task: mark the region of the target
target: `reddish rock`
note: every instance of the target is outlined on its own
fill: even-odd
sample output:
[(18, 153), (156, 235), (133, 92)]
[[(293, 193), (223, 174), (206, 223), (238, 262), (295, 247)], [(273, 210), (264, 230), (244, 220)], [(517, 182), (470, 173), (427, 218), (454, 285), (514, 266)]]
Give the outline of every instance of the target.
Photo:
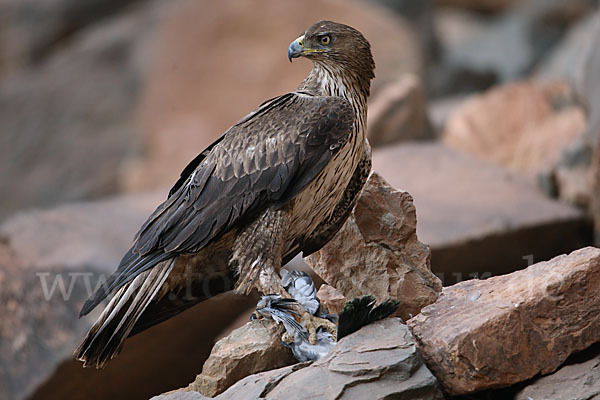
[(204, 395), (210, 397), (216, 396), (244, 377), (260, 372), (293, 364), (296, 362), (290, 350), (281, 345), (282, 326), (277, 324), (270, 320), (261, 319), (252, 321), (239, 328), (234, 330), (226, 337), (218, 341), (213, 348), (209, 357), (204, 364), (201, 374), (185, 390), (199, 392)]
[(393, 189), (377, 174), (373, 172), (365, 185), (351, 216), (333, 239), (318, 252), (306, 258), (307, 262), (317, 274), (347, 298), (351, 298), (371, 294), (381, 301), (390, 298), (401, 300), (400, 314), (405, 320), (417, 314), (421, 308), (435, 301), (441, 288), (441, 281), (430, 271), (430, 254), (429, 247), (418, 240), (416, 232), (417, 219), (412, 199), (409, 193)]
[(389, 148), (377, 149), (373, 152), (373, 168), (393, 186), (408, 191), (413, 197), (419, 220), (417, 231), (418, 237), (432, 248), (432, 270), (443, 280), (445, 285), (475, 277), (483, 278), (513, 271), (534, 262), (572, 251), (590, 244), (592, 239), (586, 219), (582, 212), (568, 205), (547, 198), (529, 181), (513, 174), (500, 167), (486, 163), (448, 148), (441, 143), (401, 144)]
[(586, 120), (582, 109), (573, 105), (572, 95), (564, 84), (544, 85), (527, 82), (518, 82), (492, 89), (482, 95), (474, 95), (454, 111), (447, 122), (443, 136), (444, 142), (452, 148), (465, 152), (483, 160), (493, 162), (530, 177), (553, 170), (561, 159), (564, 151), (577, 140), (586, 129)]
[(411, 75), (406, 75), (381, 90), (374, 96), (369, 105), (368, 124), (368, 130), (367, 134), (370, 144), (375, 147), (396, 142), (412, 140), (433, 139), (434, 133), (427, 112), (425, 96), (418, 77)]
[(329, 313), (332, 314), (339, 315), (347, 299), (337, 290), (331, 286), (324, 283), (318, 290), (317, 295), (322, 305), (325, 305)]
[[(307, 363), (291, 366), (246, 377), (215, 398), (217, 400), (252, 399), (262, 398), (269, 399), (346, 399), (359, 400), (391, 398), (416, 398), (424, 400), (440, 400), (444, 398), (434, 377), (424, 364), (410, 331), (399, 319), (387, 319), (367, 326), (355, 333), (344, 338), (332, 349), (328, 355), (311, 364)], [(205, 399), (199, 392), (176, 391), (153, 398), (157, 400), (196, 400)]]
[(423, 309), (421, 313), (407, 322), (418, 342), (427, 364), (447, 391), (452, 394), (466, 394), (490, 388), (509, 386), (537, 375), (553, 372), (573, 353), (584, 349), (600, 339), (600, 259), (600, 249), (589, 247), (529, 267), (524, 270), (484, 280), (471, 280), (445, 288), (437, 302)]

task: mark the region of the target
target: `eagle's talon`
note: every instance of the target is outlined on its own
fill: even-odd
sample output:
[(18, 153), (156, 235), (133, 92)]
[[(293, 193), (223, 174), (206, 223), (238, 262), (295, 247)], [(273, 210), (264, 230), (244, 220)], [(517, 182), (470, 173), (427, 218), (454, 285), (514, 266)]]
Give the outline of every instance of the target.
[(309, 342), (314, 346), (317, 342), (317, 332), (319, 328), (322, 328), (329, 332), (333, 337), (337, 337), (337, 325), (328, 320), (318, 317), (311, 314), (307, 312), (302, 314), (302, 324), (305, 326), (309, 333)]

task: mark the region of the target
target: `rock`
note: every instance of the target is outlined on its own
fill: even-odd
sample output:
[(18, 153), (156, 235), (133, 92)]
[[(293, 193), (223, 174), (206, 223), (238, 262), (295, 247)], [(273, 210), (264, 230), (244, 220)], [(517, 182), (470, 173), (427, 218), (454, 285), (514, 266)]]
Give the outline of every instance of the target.
[(590, 180), (590, 168), (582, 166), (569, 167), (563, 166), (559, 166), (554, 173), (555, 184), (560, 194), (560, 198), (570, 204), (572, 204), (584, 210), (588, 210), (591, 208), (592, 200), (592, 196)]
[(582, 18), (570, 28), (563, 38), (540, 63), (534, 72), (533, 79), (544, 82), (565, 81), (575, 88), (578, 93), (585, 93), (585, 84), (584, 80), (586, 64), (593, 49), (595, 34), (600, 16), (600, 12), (596, 11), (590, 13)]
[(4, 238), (17, 259), (27, 267), (43, 271), (58, 267), (77, 271), (83, 268), (100, 273), (112, 273), (131, 243), (136, 231), (159, 203), (166, 197), (166, 190), (160, 190), (142, 194), (121, 196), (93, 202), (72, 203), (45, 210), (35, 210), (15, 215), (0, 226), (0, 237)]
[(418, 238), (431, 247), (432, 271), (441, 278), (445, 285), (472, 278), (484, 278), (513, 271), (517, 268), (589, 245), (592, 241), (590, 229), (583, 213), (573, 207), (547, 198), (528, 180), (508, 172), (504, 169), (450, 149), (440, 143), (415, 143), (411, 144), (400, 144), (387, 148), (375, 149), (373, 153), (373, 168), (394, 187), (408, 191), (413, 196), (419, 219), (417, 230)]
[(425, 97), (418, 78), (413, 75), (407, 75), (379, 91), (369, 105), (368, 126), (367, 134), (370, 144), (374, 147), (401, 141), (425, 139), (432, 139), (434, 135), (428, 116), (425, 101)]
[(321, 303), (321, 304), (325, 306), (330, 314), (339, 315), (347, 299), (337, 290), (331, 286), (326, 284), (324, 284), (318, 289), (317, 296)]
[[(16, 210), (42, 206), (47, 207), (63, 202), (112, 194), (118, 191), (121, 171), (140, 143), (136, 137), (133, 111), (137, 106), (148, 71), (153, 33), (160, 19), (172, 3), (150, 1), (132, 8), (122, 14), (98, 23), (76, 34), (33, 67), (10, 73), (0, 83), (0, 185), (3, 196), (0, 221)], [(99, 6), (99, 1), (90, 1), (84, 6), (75, 0), (46, 1), (42, 8), (34, 1), (27, 1), (23, 8), (35, 14), (57, 3), (69, 3), (78, 9)], [(50, 23), (41, 17), (40, 24)], [(108, 8), (116, 2), (108, 0)]]
[(500, 12), (505, 11), (515, 5), (519, 0), (452, 0), (437, 0), (437, 4), (442, 6), (451, 7), (464, 8), (484, 12)]
[(529, 267), (524, 270), (484, 280), (470, 280), (445, 288), (437, 302), (423, 309), (421, 313), (407, 322), (418, 342), (426, 362), (445, 389), (451, 394), (466, 394), (490, 388), (508, 386), (540, 374), (548, 374), (560, 366), (570, 354), (584, 349), (600, 339), (600, 298), (597, 294), (600, 290), (600, 249), (588, 247)]
[(433, 12), (433, 22), (435, 34), (438, 39), (437, 63), (431, 64), (427, 82), (427, 92), (430, 98), (454, 96), (484, 90), (496, 83), (499, 78), (495, 68), (488, 68), (482, 69), (474, 67), (471, 62), (465, 66), (455, 54), (462, 48), (468, 46), (470, 42), (481, 36), (485, 35), (488, 29), (487, 22), (478, 15), (463, 9), (436, 7)]
[(140, 123), (144, 152), (127, 170), (124, 185), (129, 191), (171, 184), (186, 164), (230, 126), (267, 99), (295, 89), (311, 68), (310, 61), (302, 59), (289, 63), (286, 54), (289, 43), (308, 27), (319, 20), (326, 19), (347, 23), (363, 32), (372, 45), (374, 57), (377, 61), (377, 77), (373, 82), (373, 94), (406, 73), (422, 74), (423, 64), (418, 43), (407, 21), (374, 4), (349, 0), (306, 0), (302, 2), (275, 2), (267, 0), (212, 0), (200, 2), (188, 0), (165, 20), (147, 89), (139, 111)]
[[(342, 339), (327, 356), (311, 364), (299, 364), (247, 377), (234, 385), (215, 399), (221, 400), (247, 398), (284, 399), (328, 398), (349, 399), (415, 398), (429, 400), (444, 398), (434, 377), (424, 364), (411, 334), (404, 324), (398, 319), (387, 319), (364, 327), (357, 332)], [(155, 400), (171, 400), (188, 399), (185, 394), (173, 393), (155, 397)], [(202, 397), (189, 397), (189, 399), (202, 399)]]
[(270, 320), (261, 319), (252, 321), (233, 331), (226, 337), (218, 341), (213, 348), (209, 357), (204, 364), (201, 374), (185, 390), (198, 392), (209, 397), (213, 397), (223, 392), (239, 380), (253, 374), (290, 365), (296, 362), (290, 350), (281, 345), (281, 336), (283, 332), (281, 326)]
[(400, 316), (405, 319), (417, 314), (421, 308), (435, 301), (441, 288), (441, 282), (430, 270), (430, 248), (418, 240), (416, 230), (417, 220), (412, 198), (409, 193), (393, 189), (377, 173), (373, 173), (369, 178), (350, 217), (333, 239), (318, 252), (306, 258), (307, 262), (317, 274), (347, 298), (352, 298), (371, 294), (381, 301), (390, 298), (401, 300)]
[[(555, 43), (559, 42), (566, 27), (578, 19), (595, 11), (597, 7), (595, 0), (577, 0), (570, 2), (555, 0), (515, 1), (509, 9), (497, 16), (489, 15), (484, 17), (468, 9), (454, 9), (441, 8), (435, 12), (435, 25), (441, 48), (441, 65), (436, 69), (432, 85), (438, 94), (448, 95), (456, 92), (457, 83), (452, 80), (459, 76), (470, 77), (469, 81), (476, 81), (489, 75), (491, 82), (510, 82), (527, 76), (532, 68), (545, 56)], [(459, 88), (473, 86), (473, 82), (459, 82)]]
[(121, 355), (113, 360), (104, 370), (83, 369), (81, 363), (73, 360), (73, 352), (101, 311), (102, 305), (89, 316), (78, 319), (79, 310), (99, 280), (113, 272), (120, 259), (130, 245), (135, 232), (165, 194), (160, 192), (120, 197), (97, 202), (71, 204), (48, 210), (24, 213), (10, 219), (0, 226), (0, 366), (0, 398), (46, 400), (73, 397), (67, 393), (82, 393), (100, 398), (145, 398), (188, 383), (193, 378), (208, 355), (214, 339), (241, 313), (255, 304), (255, 300), (228, 294), (209, 300), (128, 340)]
[(410, 22), (422, 49), (424, 54), (425, 65), (429, 64), (430, 58), (434, 57), (437, 50), (437, 42), (434, 31), (433, 22), (433, 12), (435, 0), (424, 0), (416, 2), (409, 0), (368, 0), (381, 4), (390, 9)]
[[(587, 168), (589, 157), (576, 160), (573, 156), (581, 146), (587, 127), (587, 122), (584, 110), (575, 100), (575, 95), (567, 84), (561, 83), (518, 82), (493, 89), (482, 95), (473, 96), (455, 109), (448, 120), (443, 133), (443, 141), (453, 148), (463, 151), (483, 160), (496, 163), (538, 182), (540, 186), (549, 196), (556, 197), (578, 206), (590, 203), (588, 192), (580, 187), (580, 180), (571, 181), (564, 179), (571, 176), (579, 177), (578, 169)], [(584, 153), (589, 153), (589, 144), (584, 144)]]
[(594, 241), (600, 244), (600, 49), (600, 13), (596, 13), (594, 41), (586, 60), (583, 77), (583, 93), (586, 100), (589, 123), (589, 127), (587, 136), (591, 144), (593, 151), (593, 157), (591, 165), (591, 183), (592, 201), (591, 213), (594, 218), (596, 236)]
[(594, 14), (595, 23), (594, 30), (590, 32), (594, 40), (587, 55), (582, 78), (582, 87), (581, 91), (586, 101), (589, 124), (588, 135), (593, 147), (599, 143), (600, 133), (600, 11)]
[(535, 59), (535, 53), (528, 36), (530, 28), (528, 19), (518, 13), (512, 16), (503, 16), (482, 22), (483, 28), (478, 35), (468, 37), (464, 40), (452, 45), (446, 45), (442, 35), (440, 37), (446, 64), (455, 71), (466, 71), (480, 75), (491, 72), (498, 81), (503, 82), (519, 79), (528, 71)]
[(554, 373), (536, 380), (518, 393), (514, 400), (546, 399), (559, 400), (570, 400), (576, 397), (578, 399), (596, 399), (600, 398), (600, 361), (599, 346), (596, 345), (586, 351), (591, 350), (592, 356), (585, 357), (583, 361), (569, 362)]
[(307, 366), (307, 362), (288, 366), (251, 375), (239, 381), (223, 393), (213, 398), (205, 397), (201, 393), (194, 391), (185, 391), (188, 389), (180, 389), (158, 396), (151, 398), (155, 400), (184, 400), (188, 399), (192, 400), (217, 399), (222, 400), (229, 399), (233, 400), (238, 399), (256, 399), (263, 398), (267, 392), (279, 382), (292, 373)]
[(123, 1), (113, 0), (95, 0), (89, 1), (84, 5), (76, 0), (56, 0), (40, 3), (33, 0), (8, 0), (3, 2), (0, 7), (0, 75), (9, 73), (20, 68), (31, 66), (52, 52), (53, 48), (62, 44), (77, 31), (107, 16), (116, 13), (133, 2), (132, 0)]
[(428, 108), (428, 115), (434, 130), (436, 136), (445, 130), (446, 124), (449, 118), (457, 108), (461, 106), (465, 100), (466, 97), (461, 95), (445, 97), (436, 99), (430, 102)]
[(520, 82), (510, 84), (493, 89), (481, 95), (474, 95), (454, 111), (447, 123), (443, 136), (443, 141), (451, 147), (473, 155), (478, 158), (505, 166), (511, 170), (532, 177), (554, 169), (561, 159), (564, 150), (575, 142), (586, 129), (586, 122), (583, 110), (572, 104), (571, 95), (566, 87), (562, 85), (541, 86), (530, 82)]

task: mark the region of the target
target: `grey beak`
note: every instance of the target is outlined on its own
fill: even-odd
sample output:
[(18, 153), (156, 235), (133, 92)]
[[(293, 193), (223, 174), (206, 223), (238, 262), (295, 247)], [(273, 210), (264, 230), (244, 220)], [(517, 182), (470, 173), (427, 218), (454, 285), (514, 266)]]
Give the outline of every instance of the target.
[(300, 37), (292, 42), (291, 43), (288, 48), (288, 58), (290, 62), (292, 62), (292, 58), (297, 58), (301, 56), (302, 54), (303, 48), (299, 43), (301, 42)]

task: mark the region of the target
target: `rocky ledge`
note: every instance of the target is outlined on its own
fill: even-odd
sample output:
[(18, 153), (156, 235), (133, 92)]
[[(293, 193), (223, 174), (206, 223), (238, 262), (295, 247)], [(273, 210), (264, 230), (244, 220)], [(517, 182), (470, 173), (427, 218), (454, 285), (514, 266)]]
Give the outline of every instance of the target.
[(326, 282), (318, 292), (325, 304), (337, 313), (346, 299), (371, 293), (380, 300), (390, 297), (402, 300), (399, 313), (408, 323), (397, 317), (373, 323), (340, 340), (326, 356), (312, 363), (295, 363), (289, 350), (280, 344), (281, 328), (270, 320), (251, 321), (216, 344), (200, 375), (187, 387), (156, 397), (156, 399), (315, 398), (381, 399), (385, 398), (438, 399), (456, 395), (478, 396), (477, 392), (521, 384), (512, 391), (524, 389), (523, 393), (541, 393), (556, 381), (561, 382), (572, 375), (589, 386), (592, 394), (598, 372), (596, 359), (583, 360), (592, 367), (592, 373), (581, 373), (583, 367), (565, 366), (553, 376), (539, 379), (528, 389), (526, 381), (538, 375), (549, 374), (561, 367), (570, 356), (587, 349), (600, 339), (600, 249), (588, 247), (538, 263), (519, 271), (483, 280), (469, 280), (442, 289), (439, 280), (429, 269), (429, 248), (419, 241), (416, 234), (416, 215), (410, 194), (392, 189), (378, 174), (372, 174), (351, 217), (332, 241), (308, 261)]

